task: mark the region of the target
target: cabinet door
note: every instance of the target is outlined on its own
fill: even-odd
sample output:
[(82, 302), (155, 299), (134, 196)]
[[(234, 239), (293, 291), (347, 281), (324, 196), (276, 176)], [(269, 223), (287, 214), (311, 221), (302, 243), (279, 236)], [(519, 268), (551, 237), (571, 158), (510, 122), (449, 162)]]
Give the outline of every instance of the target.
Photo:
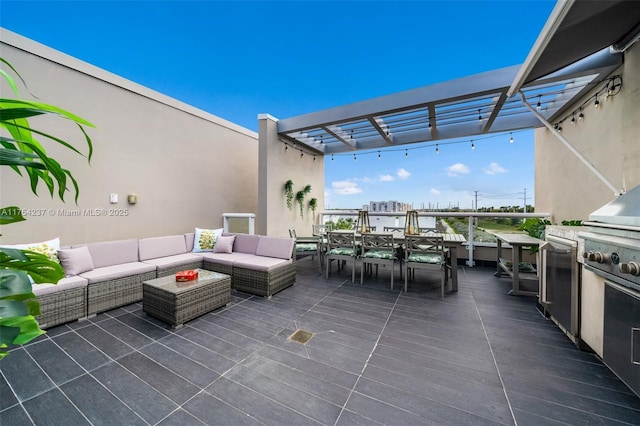
[(637, 394), (640, 395), (640, 297), (637, 295), (607, 283), (605, 289), (603, 360), (607, 366)]

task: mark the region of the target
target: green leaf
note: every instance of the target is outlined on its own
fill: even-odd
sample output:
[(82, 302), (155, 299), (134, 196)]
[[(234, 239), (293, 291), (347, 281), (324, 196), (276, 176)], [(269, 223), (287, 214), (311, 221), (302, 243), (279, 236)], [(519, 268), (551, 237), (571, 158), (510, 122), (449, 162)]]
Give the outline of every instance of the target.
[(28, 315), (28, 309), (26, 303), (18, 301), (8, 300), (0, 300), (0, 319), (5, 319), (15, 317), (20, 317)]
[(18, 222), (27, 220), (22, 216), (20, 207), (15, 206), (6, 207), (0, 208), (0, 225), (5, 225)]
[(51, 283), (55, 284), (64, 277), (65, 273), (61, 265), (51, 260), (43, 254), (25, 250), (18, 250), (27, 258), (22, 257), (9, 251), (16, 249), (10, 249), (0, 248), (0, 274), (9, 274), (11, 269), (18, 270), (27, 273), (33, 279), (35, 283)]
[(11, 299), (20, 298), (24, 295), (32, 295), (32, 286), (27, 274), (25, 272), (18, 270), (6, 269), (4, 270), (0, 270), (0, 299)]
[[(6, 346), (12, 344), (20, 332), (20, 327), (0, 326), (0, 347), (8, 347)], [(2, 354), (0, 352), (0, 357)]]
[(11, 343), (18, 345), (22, 345), (45, 333), (44, 331), (40, 329), (39, 325), (34, 316), (29, 315), (25, 316), (12, 318), (4, 318), (0, 319), (0, 328), (9, 327), (18, 327), (20, 331), (18, 335), (13, 340)]
[(12, 99), (0, 98), (0, 107), (4, 108), (32, 108), (44, 111), (44, 112), (58, 115), (84, 125), (91, 127), (96, 127), (92, 123), (70, 112), (56, 106), (40, 102), (28, 101), (17, 99)]
[(4, 121), (17, 119), (22, 118), (27, 118), (35, 116), (42, 115), (47, 112), (33, 108), (8, 108), (10, 109), (0, 108), (0, 121)]

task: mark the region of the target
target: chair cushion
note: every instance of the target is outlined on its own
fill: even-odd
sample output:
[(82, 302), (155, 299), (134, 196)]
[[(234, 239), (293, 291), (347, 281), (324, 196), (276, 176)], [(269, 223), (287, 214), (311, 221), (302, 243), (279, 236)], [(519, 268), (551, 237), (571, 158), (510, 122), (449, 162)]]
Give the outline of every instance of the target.
[(366, 252), (365, 252), (363, 256), (364, 258), (383, 259), (396, 259), (396, 257), (394, 251), (388, 250), (370, 250)]
[(235, 234), (236, 240), (235, 238), (234, 244), (233, 251), (236, 252), (255, 255), (260, 237), (258, 235), (248, 234)]
[(444, 259), (440, 254), (430, 253), (413, 253), (408, 256), (407, 260), (408, 262), (425, 263), (431, 264), (440, 265), (444, 263)]
[(202, 256), (197, 254), (189, 253), (185, 253), (176, 255), (144, 260), (143, 263), (157, 266), (159, 269), (166, 268), (170, 268), (170, 267), (202, 261)]
[(233, 265), (234, 268), (238, 267), (240, 268), (253, 270), (258, 271), (269, 271), (292, 263), (291, 259), (286, 260), (278, 258), (269, 257), (263, 256), (254, 256), (252, 257), (237, 261)]
[(230, 253), (209, 253), (202, 253), (202, 258), (207, 261), (224, 265), (233, 265), (237, 261), (251, 257), (256, 256), (251, 254), (234, 252)]
[(311, 243), (299, 243), (297, 244), (296, 245), (296, 251), (298, 252), (317, 251), (317, 244)]
[(339, 255), (354, 256), (356, 251), (352, 248), (346, 247), (336, 247), (338, 248), (333, 248), (329, 250), (328, 254), (333, 255)]
[(77, 275), (81, 273), (93, 270), (94, 266), (92, 258), (87, 246), (81, 246), (81, 247), (58, 250), (58, 257), (65, 272), (66, 277)]

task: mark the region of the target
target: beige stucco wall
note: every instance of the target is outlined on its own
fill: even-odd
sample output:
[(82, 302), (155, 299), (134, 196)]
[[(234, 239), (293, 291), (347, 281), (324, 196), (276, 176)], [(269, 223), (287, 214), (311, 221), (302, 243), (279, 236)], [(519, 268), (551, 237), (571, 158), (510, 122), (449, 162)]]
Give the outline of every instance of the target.
[[(21, 74), (34, 94), (42, 101), (67, 109), (94, 123), (97, 129), (87, 129), (94, 143), (94, 158), (89, 166), (83, 158), (46, 141), (48, 153), (73, 173), (80, 186), (80, 198), (76, 207), (72, 195), (68, 194), (66, 205), (50, 197), (45, 187), (41, 184), (38, 198), (31, 193), (28, 180), (5, 167), (0, 167), (0, 206), (17, 205), (24, 209), (42, 209), (27, 213), (27, 221), (0, 227), (1, 241), (5, 244), (40, 241), (60, 236), (63, 244), (165, 235), (193, 232), (194, 227), (222, 227), (224, 212), (256, 213), (258, 208), (258, 139), (256, 133), (131, 82), (3, 29), (0, 33), (1, 53)], [(63, 120), (36, 117), (31, 120), (31, 125), (71, 141), (86, 153), (86, 149), (77, 127)], [(84, 209), (106, 209), (107, 216), (87, 216)], [(137, 193), (138, 203), (130, 206), (126, 200), (129, 193)], [(119, 203), (110, 205), (108, 198), (111, 193), (119, 194)], [(81, 216), (65, 216), (59, 208), (77, 214)], [(3, 96), (9, 96), (8, 86), (2, 85)]]
[[(620, 93), (608, 101), (601, 98), (602, 108), (594, 109), (593, 100), (584, 109), (585, 120), (571, 126), (568, 119), (563, 123), (563, 136), (616, 187), (630, 189), (640, 184), (640, 43), (636, 43), (625, 53), (623, 65), (613, 73), (622, 75), (623, 83)], [(553, 223), (574, 219), (587, 220), (590, 213), (613, 199), (615, 194), (590, 171), (545, 127), (535, 130), (535, 211), (551, 212)], [(592, 96), (602, 85), (597, 85), (587, 97)], [(577, 107), (585, 100), (582, 100), (573, 107)]]
[[(259, 213), (256, 222), (257, 233), (265, 235), (289, 236), (289, 228), (294, 228), (298, 236), (310, 236), (312, 232), (312, 223), (319, 223), (319, 212), (323, 210), (324, 202), (324, 156), (318, 154), (314, 162), (313, 156), (308, 152), (301, 157), (299, 150), (291, 148), (286, 151), (284, 143), (280, 142), (277, 135), (277, 119), (266, 114), (261, 114), (259, 121), (260, 156), (259, 173)], [(295, 193), (303, 189), (308, 184), (312, 186), (312, 191), (306, 197), (303, 209), (303, 218), (301, 218), (299, 207), (295, 200)], [(286, 207), (286, 199), (284, 193), (284, 184), (289, 179), (294, 182), (294, 197), (292, 211)], [(312, 198), (316, 198), (318, 207), (314, 216), (307, 202)]]

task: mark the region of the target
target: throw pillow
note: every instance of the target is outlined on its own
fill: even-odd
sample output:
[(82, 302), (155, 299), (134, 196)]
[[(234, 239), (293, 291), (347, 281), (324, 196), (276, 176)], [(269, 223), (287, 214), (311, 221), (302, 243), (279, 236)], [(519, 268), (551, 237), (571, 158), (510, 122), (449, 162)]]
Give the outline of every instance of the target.
[(215, 244), (213, 252), (216, 253), (233, 253), (233, 245), (235, 240), (235, 236), (219, 236)]
[(1, 247), (16, 249), (33, 251), (42, 254), (46, 256), (51, 260), (57, 263), (60, 263), (56, 252), (60, 249), (60, 237), (46, 241), (37, 243), (24, 244), (10, 245), (4, 245)]
[(194, 253), (205, 252), (213, 252), (215, 244), (217, 240), (221, 235), (223, 230), (222, 228), (216, 229), (205, 229), (195, 228), (195, 234), (193, 251)]
[(93, 270), (94, 268), (92, 258), (87, 246), (83, 246), (75, 248), (58, 250), (58, 256), (65, 272), (65, 276), (69, 277)]

